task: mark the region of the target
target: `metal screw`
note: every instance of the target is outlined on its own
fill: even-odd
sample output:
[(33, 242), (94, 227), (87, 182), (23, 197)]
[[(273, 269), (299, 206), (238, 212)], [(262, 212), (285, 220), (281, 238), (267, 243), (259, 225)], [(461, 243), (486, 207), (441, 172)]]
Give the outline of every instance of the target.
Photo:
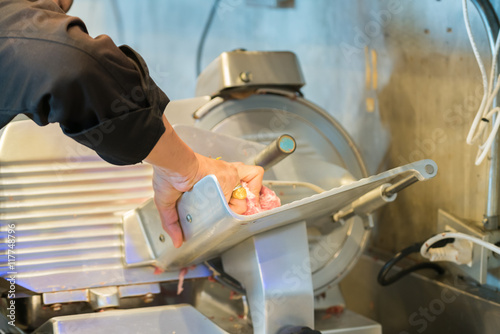
[(61, 310), (62, 306), (60, 303), (55, 303), (57, 304), (54, 304), (50, 306), (53, 311), (57, 311), (56, 312)]
[(433, 174), (434, 172), (434, 166), (433, 166), (429, 164), (430, 165), (426, 165), (425, 167), (425, 171), (429, 174)]
[(161, 242), (165, 242), (165, 237), (162, 233), (159, 237), (159, 239)]
[(144, 302), (147, 303), (151, 303), (154, 299), (153, 294), (151, 293), (146, 294), (143, 298)]
[(250, 72), (241, 72), (239, 76), (240, 78), (243, 82), (247, 83), (251, 81), (250, 76)]
[(190, 224), (192, 221), (192, 217), (189, 213), (186, 217), (186, 219)]

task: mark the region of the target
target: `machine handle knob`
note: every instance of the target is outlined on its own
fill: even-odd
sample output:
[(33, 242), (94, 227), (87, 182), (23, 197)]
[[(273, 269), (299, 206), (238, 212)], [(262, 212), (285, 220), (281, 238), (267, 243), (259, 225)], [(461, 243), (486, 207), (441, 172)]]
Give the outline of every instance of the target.
[(263, 167), (266, 170), (273, 166), (295, 151), (297, 145), (295, 139), (290, 135), (284, 134), (275, 140), (255, 156), (249, 164), (251, 164)]

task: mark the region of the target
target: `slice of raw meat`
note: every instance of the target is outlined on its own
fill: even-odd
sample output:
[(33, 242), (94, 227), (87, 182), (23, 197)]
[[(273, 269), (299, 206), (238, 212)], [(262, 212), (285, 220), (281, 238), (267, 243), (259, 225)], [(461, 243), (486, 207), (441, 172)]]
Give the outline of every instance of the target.
[(242, 186), (246, 189), (247, 193), (247, 211), (242, 215), (250, 215), (269, 210), (280, 206), (281, 204), (279, 197), (270, 189), (264, 186), (263, 185), (261, 189), (259, 199), (250, 191), (246, 182), (241, 182)]

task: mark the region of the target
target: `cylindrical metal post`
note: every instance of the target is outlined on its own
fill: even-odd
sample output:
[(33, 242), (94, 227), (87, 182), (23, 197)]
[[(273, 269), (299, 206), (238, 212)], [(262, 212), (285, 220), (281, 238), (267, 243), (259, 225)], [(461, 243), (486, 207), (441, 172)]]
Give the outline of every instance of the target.
[[(488, 181), (487, 202), (483, 222), (485, 229), (490, 230), (495, 230), (499, 228), (500, 185), (500, 136), (497, 135), (491, 148), (491, 159), (489, 164)], [(488, 0), (472, 0), (480, 15), (486, 30), (488, 34), (488, 38), (492, 55), (494, 54), (496, 39), (499, 33), (500, 23), (494, 9)], [(493, 107), (498, 106), (498, 97), (493, 103)], [(497, 63), (497, 71), (500, 64), (499, 59), (494, 59)], [(493, 116), (491, 124), (495, 124), (496, 116)]]
[(296, 142), (294, 138), (290, 135), (284, 134), (275, 140), (265, 148), (252, 159), (254, 160), (249, 163), (251, 164), (263, 167), (266, 170), (282, 160), (289, 155), (295, 151), (296, 147)]

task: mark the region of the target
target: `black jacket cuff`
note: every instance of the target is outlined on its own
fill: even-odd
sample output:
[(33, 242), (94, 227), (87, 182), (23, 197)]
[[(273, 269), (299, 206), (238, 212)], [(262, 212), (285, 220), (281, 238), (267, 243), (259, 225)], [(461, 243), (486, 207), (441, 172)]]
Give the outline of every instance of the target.
[(141, 162), (147, 157), (165, 131), (165, 129), (162, 119), (162, 113), (154, 112), (151, 108), (147, 108), (127, 113), (121, 116), (105, 121), (94, 127), (76, 134), (65, 133), (70, 137), (82, 144), (96, 151), (99, 156), (111, 164), (120, 165), (129, 165)]

